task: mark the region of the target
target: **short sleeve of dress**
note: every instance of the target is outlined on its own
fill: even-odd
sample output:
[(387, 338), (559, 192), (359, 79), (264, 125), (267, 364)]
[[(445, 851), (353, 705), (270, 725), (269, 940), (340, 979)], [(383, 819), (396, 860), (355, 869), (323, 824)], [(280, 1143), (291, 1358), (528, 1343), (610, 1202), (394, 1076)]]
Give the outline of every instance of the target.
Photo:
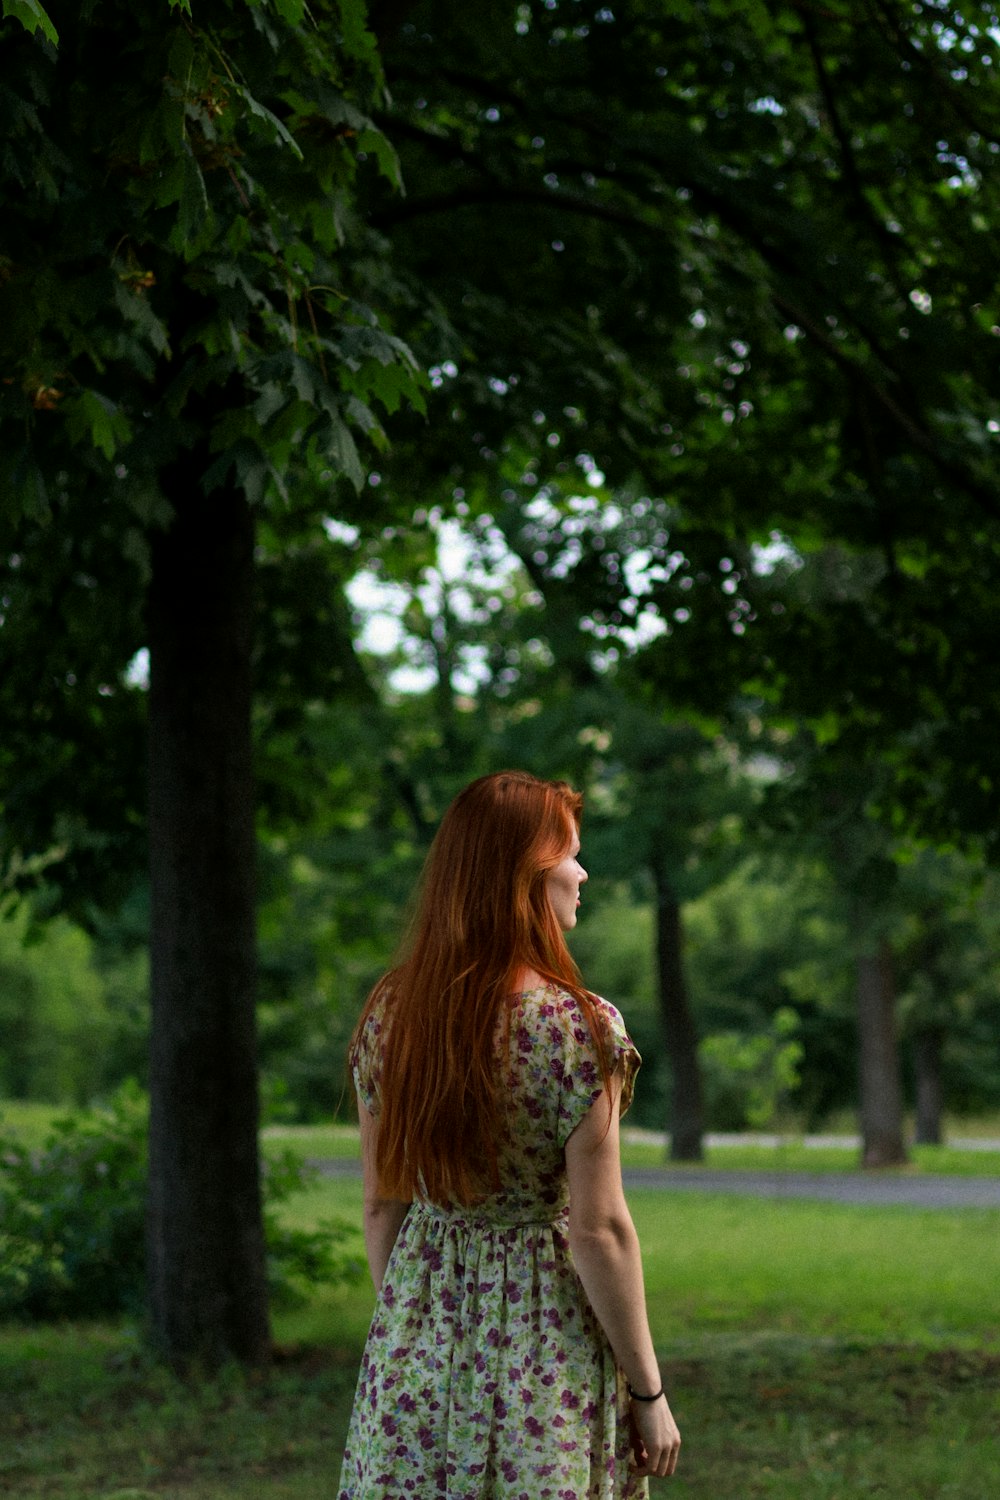
[[(577, 1001), (568, 995), (563, 998), (561, 1057), (553, 1060), (553, 1071), (559, 1079), (561, 1089), (557, 1132), (559, 1147), (564, 1147), (569, 1137), (603, 1091), (600, 1063), (595, 1040)], [(621, 1013), (609, 1002), (597, 998), (598, 1018), (608, 1070), (612, 1075), (619, 1069), (622, 1075), (621, 1114), (625, 1113), (632, 1102), (635, 1076), (641, 1063), (640, 1055), (628, 1034)]]
[(352, 1071), (357, 1095), (362, 1104), (374, 1115), (378, 1115), (380, 1111), (382, 1066), (384, 1031), (384, 1006), (378, 1003), (367, 1017), (357, 1039), (352, 1062)]

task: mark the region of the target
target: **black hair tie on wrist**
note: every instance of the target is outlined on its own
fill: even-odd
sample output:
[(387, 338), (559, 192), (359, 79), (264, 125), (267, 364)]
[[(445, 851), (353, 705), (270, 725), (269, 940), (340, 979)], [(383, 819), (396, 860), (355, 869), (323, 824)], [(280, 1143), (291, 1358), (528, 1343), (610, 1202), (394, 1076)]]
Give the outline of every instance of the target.
[(630, 1398), (634, 1400), (647, 1403), (655, 1401), (665, 1396), (665, 1390), (662, 1386), (656, 1393), (648, 1395), (639, 1394), (632, 1388), (631, 1384), (627, 1384), (628, 1393)]

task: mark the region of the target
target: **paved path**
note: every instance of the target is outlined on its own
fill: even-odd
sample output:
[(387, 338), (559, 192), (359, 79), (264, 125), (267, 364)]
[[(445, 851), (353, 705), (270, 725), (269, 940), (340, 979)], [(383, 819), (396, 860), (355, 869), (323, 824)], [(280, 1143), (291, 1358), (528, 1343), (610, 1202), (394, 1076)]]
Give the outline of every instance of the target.
[(622, 1173), (626, 1186), (679, 1191), (694, 1191), (778, 1199), (809, 1199), (882, 1206), (891, 1205), (931, 1208), (983, 1207), (1000, 1208), (1000, 1178), (939, 1176), (927, 1174), (908, 1176), (885, 1172), (824, 1173), (747, 1171), (692, 1168), (628, 1168)]
[[(909, 1176), (886, 1172), (813, 1173), (666, 1167), (662, 1168), (626, 1168), (623, 1174), (626, 1186), (676, 1191), (692, 1191), (778, 1199), (809, 1199), (882, 1206), (891, 1205), (941, 1209), (965, 1207), (1000, 1208), (1000, 1177)], [(308, 1164), (323, 1176), (360, 1176), (360, 1162), (353, 1158), (311, 1160)]]

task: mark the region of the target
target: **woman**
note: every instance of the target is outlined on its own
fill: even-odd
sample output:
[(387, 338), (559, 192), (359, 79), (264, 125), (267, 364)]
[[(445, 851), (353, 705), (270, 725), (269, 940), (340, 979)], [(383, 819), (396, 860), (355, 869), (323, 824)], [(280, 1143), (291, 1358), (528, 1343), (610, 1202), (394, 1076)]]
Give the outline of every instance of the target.
[(375, 986), (356, 1029), (351, 1050), (361, 1123), (367, 1255), (378, 1298), (361, 1368), (337, 1500), (432, 1500), (632, 1500), (647, 1493), (646, 1474), (673, 1474), (681, 1441), (662, 1386), (646, 1317), (638, 1242), (621, 1186), (618, 1116), (628, 1107), (639, 1059), (616, 1009), (583, 988), (562, 934), (575, 926), (585, 872), (579, 861), (581, 797), (564, 784), (504, 771), (471, 783), (448, 809), (426, 863), (422, 896), (405, 958)]

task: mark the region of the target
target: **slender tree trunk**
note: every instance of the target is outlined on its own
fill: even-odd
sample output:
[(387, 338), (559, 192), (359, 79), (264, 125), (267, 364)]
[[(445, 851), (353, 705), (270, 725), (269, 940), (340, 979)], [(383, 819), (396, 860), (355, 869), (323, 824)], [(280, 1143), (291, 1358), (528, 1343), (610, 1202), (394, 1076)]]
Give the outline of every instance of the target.
[(656, 934), (660, 1005), (673, 1086), (670, 1156), (672, 1160), (695, 1161), (703, 1158), (703, 1100), (697, 1048), (697, 1035), (689, 1004), (683, 964), (681, 911), (679, 903), (669, 880), (661, 869), (654, 868), (657, 920)]
[(267, 1358), (270, 1344), (258, 1150), (254, 837), (250, 704), (253, 550), (252, 516), (241, 494), (226, 492), (204, 497), (197, 482), (203, 462), (174, 473), (175, 523), (154, 540), (149, 604), (150, 684), (150, 796), (152, 1024), (148, 1249), (150, 1305), (155, 1342), (175, 1365), (211, 1368), (231, 1358), (255, 1364)]
[(883, 939), (874, 952), (865, 953), (858, 959), (857, 986), (859, 1034), (860, 1111), (863, 1166), (878, 1167), (902, 1164), (908, 1160), (903, 1138), (902, 1082), (894, 1013), (894, 980), (890, 948)]
[(945, 1032), (939, 1027), (928, 1026), (918, 1030), (914, 1038), (916, 1097), (916, 1143), (938, 1145), (942, 1143), (942, 1124), (943, 1092), (941, 1070), (941, 1057)]

